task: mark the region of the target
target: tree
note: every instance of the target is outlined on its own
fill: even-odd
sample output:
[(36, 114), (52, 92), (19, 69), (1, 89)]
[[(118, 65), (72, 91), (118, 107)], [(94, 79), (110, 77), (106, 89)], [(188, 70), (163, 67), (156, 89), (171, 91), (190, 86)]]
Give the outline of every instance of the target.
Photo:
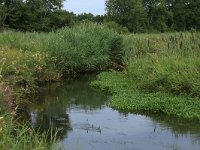
[(141, 0), (106, 0), (106, 13), (108, 17), (111, 21), (114, 21), (120, 25), (127, 27), (131, 32), (142, 32), (146, 31), (147, 27), (147, 14)]
[(149, 27), (154, 29), (155, 30), (163, 32), (171, 28), (172, 28), (173, 24), (173, 12), (171, 10), (171, 1), (167, 0), (143, 0), (143, 3), (147, 12), (148, 16), (148, 25)]
[(96, 16), (90, 13), (83, 13), (78, 15), (77, 14), (76, 18), (78, 22), (86, 21), (90, 21), (99, 23), (103, 23), (104, 17), (103, 15), (96, 15)]
[(52, 29), (56, 29), (66, 26), (72, 26), (74, 23), (74, 14), (68, 12), (64, 10), (59, 10), (52, 12), (50, 16), (50, 28)]
[(0, 30), (4, 29), (5, 25), (5, 21), (8, 15), (8, 11), (6, 7), (5, 8), (5, 4), (3, 0), (0, 0)]
[(182, 31), (185, 30), (191, 30), (192, 28), (196, 29), (200, 29), (200, 1), (198, 0), (178, 0), (180, 1), (175, 1), (173, 4), (174, 21), (175, 23), (176, 30)]
[[(3, 17), (0, 18), (1, 24), (5, 22), (6, 25), (10, 28), (25, 31), (51, 31), (53, 27), (54, 30), (55, 25), (52, 25), (57, 23), (59, 27), (63, 24), (63, 26), (67, 24), (66, 22), (69, 17), (68, 13), (62, 13), (61, 8), (64, 0), (0, 0), (0, 8), (5, 8), (0, 10), (0, 14), (4, 14), (2, 13), (8, 14), (8, 10), (10, 15), (6, 15), (5, 19), (2, 19)], [(3, 11), (1, 11), (5, 9), (6, 13)], [(53, 21), (57, 21), (54, 24)], [(59, 13), (61, 16), (58, 16)], [(6, 21), (1, 21), (1, 20), (5, 20)]]

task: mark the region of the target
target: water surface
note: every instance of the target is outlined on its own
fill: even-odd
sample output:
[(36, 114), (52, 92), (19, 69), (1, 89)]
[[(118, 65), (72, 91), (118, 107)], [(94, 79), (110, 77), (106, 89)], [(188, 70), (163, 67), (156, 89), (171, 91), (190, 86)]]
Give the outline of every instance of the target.
[(199, 123), (185, 121), (175, 118), (162, 115), (142, 115), (127, 113), (121, 113), (108, 107), (106, 104), (110, 98), (110, 96), (104, 94), (100, 91), (89, 86), (90, 81), (95, 78), (91, 76), (83, 76), (77, 80), (73, 80), (50, 84), (46, 85), (41, 89), (41, 93), (38, 97), (37, 103), (32, 105), (30, 108), (30, 119), (34, 128), (44, 130), (51, 128), (59, 130), (59, 136), (58, 143), (59, 147), (69, 150), (178, 150), (200, 150), (200, 128)]

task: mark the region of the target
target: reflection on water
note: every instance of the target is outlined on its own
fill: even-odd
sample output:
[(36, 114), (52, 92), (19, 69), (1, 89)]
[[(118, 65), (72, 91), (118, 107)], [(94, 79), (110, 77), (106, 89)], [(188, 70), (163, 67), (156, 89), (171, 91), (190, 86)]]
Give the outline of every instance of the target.
[(110, 150), (160, 150), (164, 149), (195, 150), (200, 150), (200, 127), (198, 123), (180, 120), (179, 119), (162, 115), (154, 115), (150, 114), (146, 116), (145, 115), (129, 114), (121, 113), (106, 106), (106, 102), (108, 101), (109, 97), (105, 95), (101, 92), (89, 86), (90, 78), (86, 76), (80, 77), (80, 79), (45, 85), (41, 90), (41, 93), (38, 97), (37, 103), (30, 107), (30, 113), (32, 125), (35, 129), (47, 130), (50, 128), (60, 130), (58, 144), (59, 146), (69, 150), (103, 150), (101, 149)]

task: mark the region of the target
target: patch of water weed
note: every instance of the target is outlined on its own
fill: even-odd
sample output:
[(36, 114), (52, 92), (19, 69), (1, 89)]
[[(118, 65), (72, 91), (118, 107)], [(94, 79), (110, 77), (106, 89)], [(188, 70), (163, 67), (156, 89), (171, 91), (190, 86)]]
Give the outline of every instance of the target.
[(175, 96), (165, 93), (161, 92), (153, 93), (145, 93), (138, 90), (136, 86), (137, 85), (134, 79), (124, 74), (115, 72), (106, 72), (99, 75), (97, 80), (92, 82), (92, 86), (95, 86), (100, 88), (103, 90), (107, 90), (113, 94), (112, 98), (109, 104), (109, 106), (110, 106), (116, 109), (127, 111), (135, 111), (139, 112), (143, 111), (147, 112), (162, 113), (169, 115), (177, 116), (182, 118), (200, 120), (200, 109), (199, 111), (200, 104), (199, 100), (194, 98), (183, 96)]

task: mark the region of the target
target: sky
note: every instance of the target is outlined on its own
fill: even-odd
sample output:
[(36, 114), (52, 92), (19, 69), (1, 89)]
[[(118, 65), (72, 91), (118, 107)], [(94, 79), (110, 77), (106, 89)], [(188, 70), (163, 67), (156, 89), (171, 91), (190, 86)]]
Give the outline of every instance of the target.
[(66, 0), (68, 1), (64, 2), (64, 9), (68, 10), (66, 11), (74, 12), (76, 14), (87, 13), (91, 13), (95, 15), (103, 15), (105, 12), (105, 0)]

